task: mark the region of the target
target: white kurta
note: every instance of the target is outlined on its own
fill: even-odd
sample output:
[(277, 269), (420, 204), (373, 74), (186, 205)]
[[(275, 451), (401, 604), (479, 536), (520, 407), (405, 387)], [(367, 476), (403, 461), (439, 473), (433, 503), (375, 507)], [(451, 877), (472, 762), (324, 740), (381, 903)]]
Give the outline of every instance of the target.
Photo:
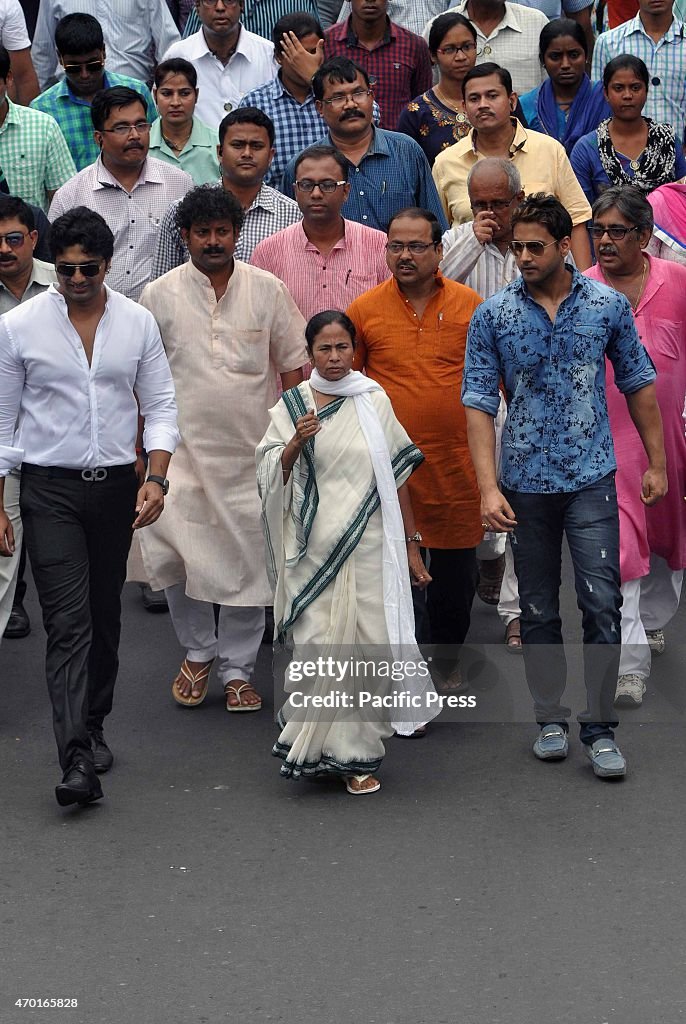
[(188, 597), (230, 606), (259, 606), (271, 603), (271, 592), (266, 575), (259, 500), (255, 476), (255, 449), (269, 425), (268, 409), (276, 402), (276, 374), (300, 368), (307, 360), (303, 319), (283, 283), (271, 274), (236, 260), (226, 292), (218, 302), (208, 278), (188, 262), (147, 285), (140, 302), (153, 313), (158, 323), (175, 382), (181, 439), (169, 469), (170, 488), (163, 517), (141, 534), (142, 557), (153, 589), (162, 589), (185, 581)]

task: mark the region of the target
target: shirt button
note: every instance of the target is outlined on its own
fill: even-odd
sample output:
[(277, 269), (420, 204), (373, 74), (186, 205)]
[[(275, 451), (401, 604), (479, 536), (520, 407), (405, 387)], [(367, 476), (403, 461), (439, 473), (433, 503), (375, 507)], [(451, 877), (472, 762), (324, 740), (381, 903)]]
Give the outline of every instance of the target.
[(132, 245), (130, 245), (129, 248), (132, 249), (135, 247)]
[(651, 84), (654, 86), (659, 86), (661, 83), (661, 79), (658, 77), (653, 77), (651, 80)]
[(131, 220), (130, 224), (131, 222), (131, 224), (135, 224), (135, 220)]
[(364, 196), (364, 191), (360, 191), (360, 196)]
[(543, 450), (544, 453), (547, 454), (549, 449), (546, 447), (544, 447)]
[(363, 220), (367, 221), (366, 220), (368, 219), (367, 215), (363, 215)]

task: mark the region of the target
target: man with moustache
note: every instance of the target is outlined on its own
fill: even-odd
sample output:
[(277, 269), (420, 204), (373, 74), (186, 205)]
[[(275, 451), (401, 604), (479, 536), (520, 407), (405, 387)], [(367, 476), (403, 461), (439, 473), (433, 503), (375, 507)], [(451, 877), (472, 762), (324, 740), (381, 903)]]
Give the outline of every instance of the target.
[[(386, 232), (391, 219), (399, 209), (411, 206), (431, 210), (444, 231), (448, 226), (425, 154), (415, 141), (405, 134), (374, 127), (372, 118), (374, 95), (367, 72), (347, 58), (334, 57), (324, 63), (314, 76), (312, 85), (317, 107), (328, 128), (328, 134), (314, 143), (335, 146), (348, 161), (351, 190), (342, 210), (343, 217)], [(284, 173), (280, 189), (287, 195), (293, 195), (295, 163), (292, 159)]]
[[(255, 479), (255, 450), (268, 425), (268, 410), (276, 401), (275, 370), (285, 390), (300, 382), (307, 355), (304, 339), (304, 321), (285, 286), (272, 275), (233, 258), (243, 219), (241, 204), (229, 192), (211, 185), (190, 191), (175, 211), (191, 260), (147, 285), (140, 303), (152, 312), (161, 330), (179, 400), (181, 441), (171, 470), (168, 520), (141, 542), (144, 563), (153, 589), (164, 589), (176, 635), (186, 654), (172, 686), (172, 698), (185, 708), (199, 705), (207, 695), (209, 674), (215, 660), (227, 712), (259, 711), (262, 700), (250, 682), (265, 624), (265, 606), (271, 602), (260, 522), (260, 505)], [(216, 623), (214, 606), (220, 605)]]
[(111, 268), (110, 287), (136, 300), (150, 277), (160, 223), (171, 202), (182, 197), (194, 184), (189, 174), (164, 162), (148, 156), (150, 126), (144, 99), (138, 92), (123, 86), (115, 86), (96, 95), (91, 103), (91, 117), (100, 154), (95, 163), (83, 169), (57, 191), (48, 213), (51, 222), (74, 206), (86, 206), (101, 214), (113, 231), (116, 238)]
[[(296, 202), (263, 182), (274, 157), (275, 130), (271, 119), (260, 110), (250, 107), (242, 107), (225, 116), (220, 126), (218, 153), (222, 178), (217, 185), (236, 197), (243, 209), (243, 226), (235, 244), (234, 258), (248, 262), (256, 245), (264, 239), (298, 221), (302, 215)], [(178, 226), (176, 215), (178, 203), (173, 203), (162, 219), (151, 275), (152, 281), (188, 260), (188, 251)]]

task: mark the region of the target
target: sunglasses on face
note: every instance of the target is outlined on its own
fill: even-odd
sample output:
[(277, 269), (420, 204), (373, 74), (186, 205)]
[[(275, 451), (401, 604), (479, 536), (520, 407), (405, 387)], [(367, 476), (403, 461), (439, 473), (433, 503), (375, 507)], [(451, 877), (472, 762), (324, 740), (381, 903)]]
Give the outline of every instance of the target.
[(56, 271), (58, 275), (67, 278), (72, 278), (78, 270), (83, 276), (89, 278), (95, 278), (100, 272), (102, 263), (93, 261), (78, 264), (62, 263), (56, 263)]
[(619, 225), (614, 225), (606, 226), (595, 224), (591, 224), (588, 229), (591, 237), (597, 240), (601, 239), (605, 233), (613, 240), (623, 240), (628, 233), (639, 230), (637, 226), (627, 227)]
[(93, 60), (88, 62), (73, 64), (67, 64), (63, 65), (64, 70), (67, 75), (80, 75), (84, 69), (90, 74), (94, 74), (102, 70), (104, 66), (104, 60)]
[(532, 257), (540, 257), (544, 254), (544, 250), (549, 246), (557, 244), (555, 241), (547, 243), (540, 241), (531, 241), (527, 242), (519, 241), (513, 241), (509, 243), (509, 247), (515, 256), (521, 256), (526, 249)]
[(16, 232), (11, 232), (4, 234), (0, 234), (0, 242), (5, 241), (8, 246), (13, 249), (18, 249), (22, 247), (29, 233), (23, 233), (18, 231)]

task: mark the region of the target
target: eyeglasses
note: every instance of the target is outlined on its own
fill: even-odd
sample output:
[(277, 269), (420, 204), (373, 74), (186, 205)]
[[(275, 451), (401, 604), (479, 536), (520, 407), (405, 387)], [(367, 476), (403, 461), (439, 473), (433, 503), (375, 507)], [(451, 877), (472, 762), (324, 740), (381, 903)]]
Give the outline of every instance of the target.
[(78, 264), (64, 263), (57, 263), (55, 268), (58, 275), (67, 278), (72, 278), (78, 269), (85, 278), (94, 278), (100, 273), (102, 265), (102, 261), (92, 261)]
[(104, 60), (93, 60), (84, 63), (68, 64), (63, 65), (64, 70), (67, 75), (80, 75), (84, 69), (90, 74), (94, 74), (102, 70), (104, 66)]
[(372, 90), (359, 88), (350, 93), (344, 94), (337, 94), (327, 99), (321, 101), (326, 105), (335, 108), (343, 107), (348, 100), (352, 100), (357, 105), (363, 102), (366, 98), (372, 94)]
[(413, 241), (406, 244), (399, 241), (395, 241), (386, 243), (385, 248), (387, 252), (399, 255), (406, 249), (412, 254), (416, 255), (420, 255), (424, 253), (430, 248), (435, 248), (438, 243), (424, 243), (417, 241)]
[(140, 135), (146, 134), (150, 131), (151, 125), (146, 121), (140, 121), (133, 124), (119, 124), (110, 129), (104, 128), (100, 130), (105, 133), (113, 133), (122, 137), (127, 136), (134, 130)]
[(515, 198), (513, 195), (509, 200), (493, 200), (474, 202), (471, 203), (471, 209), (476, 212), (484, 212), (490, 210), (503, 210), (510, 206)]
[(17, 231), (3, 234), (0, 234), (0, 244), (4, 240), (11, 249), (18, 249), (23, 246), (25, 241), (28, 236), (28, 232), (26, 233)]
[(312, 193), (317, 186), (322, 193), (332, 194), (339, 187), (344, 186), (349, 183), (345, 180), (336, 181), (332, 179), (326, 179), (322, 181), (314, 181), (310, 179), (303, 179), (295, 182), (299, 190), (306, 193)]
[(509, 247), (515, 256), (521, 256), (526, 248), (532, 257), (539, 257), (543, 255), (546, 248), (552, 245), (557, 245), (556, 241), (545, 243), (541, 241), (532, 241), (528, 242), (518, 241), (513, 241), (509, 243)]
[[(217, 6), (218, 0), (200, 0), (202, 6), (209, 8), (214, 8)], [(241, 0), (222, 0), (223, 6), (228, 7), (239, 6)]]
[(620, 225), (602, 226), (604, 225), (591, 224), (588, 229), (591, 237), (597, 240), (601, 239), (606, 232), (611, 240), (622, 240), (630, 232), (634, 231), (638, 232), (640, 230), (637, 226), (627, 227)]
[(461, 53), (465, 55), (469, 55), (477, 50), (477, 45), (471, 41), (460, 46), (450, 45), (445, 47), (437, 48), (436, 52), (446, 57), (454, 57), (457, 53)]

